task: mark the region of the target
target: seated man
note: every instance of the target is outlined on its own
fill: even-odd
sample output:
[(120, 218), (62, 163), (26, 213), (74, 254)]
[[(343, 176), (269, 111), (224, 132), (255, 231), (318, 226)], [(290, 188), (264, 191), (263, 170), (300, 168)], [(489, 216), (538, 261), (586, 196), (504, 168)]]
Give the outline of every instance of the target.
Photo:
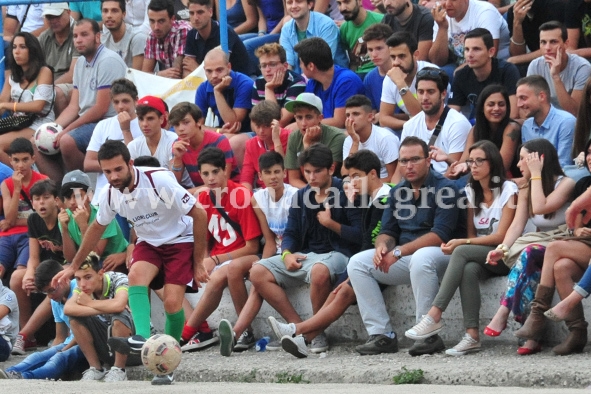
[[(199, 341), (193, 341), (193, 336), (198, 335), (198, 330), (202, 323), (218, 308), (224, 288), (228, 286), (228, 271), (230, 262), (241, 257), (255, 255), (259, 249), (259, 240), (261, 232), (257, 218), (250, 204), (251, 192), (240, 185), (228, 179), (224, 170), (226, 165), (225, 155), (220, 148), (210, 147), (203, 150), (199, 155), (197, 165), (202, 178), (209, 191), (205, 191), (199, 194), (199, 202), (205, 209), (207, 213), (207, 239), (210, 246), (209, 256), (203, 260), (205, 268), (210, 275), (207, 285), (191, 316), (187, 320), (183, 330), (182, 341), (187, 343), (182, 347), (183, 351), (197, 350), (201, 348)], [(245, 298), (238, 304), (234, 298), (235, 308), (238, 315), (244, 306)], [(252, 335), (247, 338), (246, 346), (253, 346), (255, 341)]]
[(187, 102), (182, 102), (173, 107), (169, 116), (169, 124), (174, 127), (178, 139), (172, 145), (172, 159), (169, 166), (175, 175), (177, 181), (181, 182), (187, 172), (194, 187), (188, 190), (194, 194), (205, 187), (197, 166), (198, 157), (202, 150), (208, 147), (217, 147), (224, 152), (226, 163), (225, 171), (227, 179), (238, 182), (239, 178), (239, 172), (236, 160), (228, 140), (225, 136), (204, 128), (203, 124), (204, 120), (202, 111), (197, 105)]
[(251, 99), (252, 81), (248, 76), (232, 70), (228, 55), (219, 48), (215, 48), (208, 52), (204, 60), (204, 68), (207, 80), (199, 85), (196, 92), (195, 103), (206, 115), (211, 109), (214, 119), (210, 126), (210, 130), (222, 133), (230, 140), (230, 144), (236, 158), (239, 168), (242, 164), (244, 153), (244, 145), (250, 137), (249, 133), (251, 130), (248, 115), (252, 107)]
[[(366, 149), (375, 153), (380, 161), (380, 170), (378, 174), (382, 181), (389, 182), (394, 174), (396, 170), (398, 155), (399, 140), (391, 131), (373, 124), (373, 114), (371, 110), (371, 101), (365, 95), (354, 95), (347, 100), (345, 105), (346, 115), (346, 131), (348, 135), (344, 141), (343, 150), (343, 158), (347, 158), (360, 150)], [(348, 174), (346, 168), (342, 175)]]
[[(455, 203), (459, 193), (454, 183), (431, 169), (428, 145), (418, 137), (408, 137), (401, 142), (398, 165), (405, 180), (392, 189), (383, 217), (380, 233), (375, 241), (375, 249), (366, 250), (351, 257), (347, 270), (356, 296), (360, 312), (369, 337), (366, 343), (356, 347), (356, 351), (363, 355), (398, 352), (397, 334), (393, 331), (383, 297), (380, 290), (380, 284), (392, 285), (411, 284), (416, 304), (416, 322), (427, 313), (439, 288), (439, 280), (444, 273), (450, 258), (441, 251), (440, 245), (452, 239), (456, 229), (459, 211)], [(422, 343), (417, 342), (409, 351), (410, 355), (431, 354), (444, 349), (443, 341), (436, 335)], [(445, 198), (438, 194), (436, 202), (436, 193), (428, 191), (446, 189)], [(426, 198), (426, 203), (419, 205), (417, 199)]]
[(165, 0), (151, 0), (148, 6), (147, 15), (147, 19), (149, 20), (150, 32), (145, 45), (144, 59), (142, 67), (142, 71), (158, 75), (164, 77), (178, 79), (182, 78), (183, 72), (182, 66), (185, 49), (187, 34), (192, 27), (187, 22), (175, 19), (173, 2)]
[(390, 57), (389, 50), (386, 41), (393, 33), (392, 29), (387, 24), (379, 23), (373, 25), (366, 29), (362, 37), (367, 47), (368, 56), (376, 67), (367, 74), (363, 81), (366, 96), (370, 98), (375, 116), (375, 123), (379, 125), (379, 119), (380, 103), (382, 92), (383, 80), (392, 67), (392, 61)]
[[(82, 380), (103, 380), (107, 382), (114, 382), (127, 380), (125, 367), (128, 357), (114, 350), (111, 356), (107, 342), (108, 337), (128, 337), (135, 333), (133, 322), (128, 306), (128, 277), (124, 274), (111, 271), (107, 272), (101, 266), (98, 255), (91, 253), (86, 260), (75, 273), (77, 287), (73, 290), (74, 294), (65, 302), (64, 313), (70, 318), (70, 327), (76, 341), (90, 367), (83, 374)], [(108, 371), (101, 368), (104, 363), (113, 365)], [(136, 357), (136, 366), (139, 360)]]
[(124, 22), (126, 14), (126, 2), (122, 0), (109, 0), (101, 2), (102, 21), (104, 25), (103, 33), (101, 36), (101, 41), (106, 48), (110, 49), (119, 54), (124, 61), (128, 68), (141, 70), (144, 58), (144, 50), (147, 36), (140, 30)]
[(573, 163), (572, 150), (573, 136), (576, 119), (573, 115), (563, 110), (557, 109), (550, 101), (550, 90), (548, 82), (542, 76), (536, 75), (532, 75), (520, 79), (517, 83), (517, 104), (526, 119), (523, 123), (521, 131), (522, 143), (537, 138), (544, 138), (550, 141), (556, 148), (561, 168)]
[(382, 23), (390, 26), (394, 32), (405, 31), (409, 33), (418, 41), (419, 59), (423, 61), (429, 60), (429, 52), (433, 42), (433, 32), (434, 22), (431, 10), (425, 6), (423, 1), (420, 5), (413, 1), (409, 0), (383, 0), (383, 6), (386, 12), (383, 18)]
[[(344, 160), (344, 166), (349, 175), (351, 186), (352, 193), (348, 196), (351, 201), (357, 198), (361, 198), (362, 216), (362, 239), (361, 251), (373, 248), (375, 240), (381, 227), (381, 223), (383, 212), (390, 190), (390, 186), (383, 183), (380, 177), (381, 166), (379, 158), (372, 151), (363, 149), (352, 154)], [(344, 313), (348, 307), (355, 303), (355, 294), (345, 271), (337, 281), (338, 285), (330, 294), (321, 309), (311, 318), (299, 323), (280, 323), (272, 316), (268, 318), (275, 335), (280, 339), (284, 350), (299, 358), (307, 357), (308, 353), (306, 345), (319, 333), (326, 329)]]
[[(331, 149), (321, 144), (315, 144), (301, 153), (297, 159), (308, 181), (308, 186), (298, 191), (289, 210), (289, 215), (281, 246), (282, 254), (258, 261), (250, 270), (250, 279), (257, 292), (288, 322), (298, 323), (302, 321), (287, 297), (284, 289), (306, 283), (310, 285), (310, 294), (313, 311), (315, 315), (324, 304), (339, 276), (345, 272), (349, 257), (359, 250), (361, 239), (361, 210), (348, 203), (341, 181), (333, 176), (334, 166)], [(314, 354), (328, 351), (328, 341), (324, 332), (320, 332), (312, 341), (311, 350)]]
[[(257, 188), (264, 188), (265, 186), (262, 180), (256, 176), (260, 173), (258, 164), (260, 156), (266, 152), (271, 151), (277, 151), (283, 158), (287, 149), (287, 145), (290, 131), (280, 127), (280, 120), (282, 110), (276, 102), (264, 100), (255, 105), (250, 115), (251, 125), (256, 132), (256, 136), (248, 141), (246, 145), (244, 162), (241, 171), (241, 184), (250, 190)], [(287, 176), (284, 181), (288, 182)]]
[[(19, 311), (18, 306), (14, 292), (2, 284), (0, 280), (0, 362), (4, 362), (10, 357), (12, 349), (15, 343), (18, 332)], [(3, 373), (0, 369), (0, 375)]]
[(119, 55), (103, 46), (100, 42), (100, 30), (95, 20), (82, 19), (75, 24), (73, 35), (81, 56), (77, 60), (74, 72), (74, 87), (69, 104), (54, 122), (63, 127), (56, 140), (63, 154), (55, 156), (39, 155), (37, 162), (40, 171), (48, 175), (59, 184), (63, 176), (63, 170), (59, 159), (61, 158), (66, 172), (83, 168), (84, 156), (96, 124), (102, 119), (116, 114), (110, 102), (109, 90), (114, 80), (125, 77), (127, 67)]
[(262, 75), (255, 80), (252, 90), (252, 107), (264, 100), (276, 102), (281, 108), (281, 115), (280, 124), (283, 128), (293, 121), (293, 114), (284, 108), (286, 103), (293, 100), (301, 93), (305, 91), (306, 83), (305, 79), (300, 75), (290, 70), (287, 62), (285, 49), (277, 43), (270, 43), (257, 48), (255, 54), (259, 61), (259, 65)]
[(34, 284), (37, 290), (47, 295), (51, 303), (51, 309), (56, 326), (56, 336), (51, 347), (40, 352), (33, 353), (19, 363), (8, 368), (4, 372), (0, 369), (0, 378), (23, 379), (59, 379), (65, 374), (84, 369), (86, 362), (83, 354), (76, 342), (70, 330), (70, 321), (64, 313), (64, 306), (66, 302), (72, 295), (77, 285), (75, 280), (66, 279), (58, 286), (52, 288), (51, 281), (54, 276), (63, 270), (61, 263), (50, 259), (40, 263), (34, 275)]
[(541, 75), (547, 81), (550, 88), (550, 97), (552, 105), (559, 109), (564, 110), (576, 116), (578, 112), (580, 103), (584, 95), (583, 91), (585, 84), (591, 73), (591, 66), (585, 58), (572, 53), (567, 53), (568, 44), (567, 31), (562, 22), (550, 21), (540, 26), (540, 46), (542, 50), (542, 56), (532, 60), (528, 68), (527, 75)]
[(295, 118), (298, 129), (289, 135), (287, 150), (285, 156), (285, 166), (288, 171), (289, 183), (293, 186), (299, 188), (305, 187), (308, 184), (302, 180), (302, 173), (298, 161), (298, 156), (306, 149), (316, 143), (320, 143), (328, 146), (332, 153), (334, 167), (334, 171), (340, 175), (340, 169), (343, 158), (342, 152), (345, 135), (342, 131), (335, 127), (326, 125), (321, 123), (323, 116), (323, 104), (320, 98), (311, 93), (302, 93), (295, 100), (290, 102), (286, 105), (286, 109), (293, 113)]
[(364, 94), (364, 88), (361, 79), (352, 71), (335, 64), (330, 54), (328, 45), (322, 38), (314, 37), (299, 42), (293, 49), (298, 53), (303, 73), (308, 79), (306, 91), (314, 94), (322, 100), (324, 117), (321, 123), (340, 128), (344, 128), (345, 122), (345, 101), (354, 94)]

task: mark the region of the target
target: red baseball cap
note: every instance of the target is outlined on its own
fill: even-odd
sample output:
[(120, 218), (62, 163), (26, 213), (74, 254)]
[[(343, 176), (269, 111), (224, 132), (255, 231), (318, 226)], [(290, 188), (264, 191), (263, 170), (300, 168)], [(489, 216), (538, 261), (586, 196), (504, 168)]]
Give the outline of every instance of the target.
[(166, 116), (168, 111), (167, 106), (163, 100), (159, 97), (153, 96), (148, 95), (141, 98), (137, 101), (137, 106), (146, 106), (156, 110), (160, 112), (165, 118), (162, 127), (165, 127), (167, 121)]

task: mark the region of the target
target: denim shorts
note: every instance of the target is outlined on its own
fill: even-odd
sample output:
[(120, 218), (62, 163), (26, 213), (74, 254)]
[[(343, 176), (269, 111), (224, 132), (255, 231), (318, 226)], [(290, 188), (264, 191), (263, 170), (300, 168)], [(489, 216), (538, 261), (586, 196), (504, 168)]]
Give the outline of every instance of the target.
[(1, 237), (0, 238), (0, 264), (8, 271), (15, 269), (20, 265), (26, 268), (29, 256), (29, 239), (27, 233), (22, 233)]
[(79, 151), (86, 154), (87, 145), (88, 146), (97, 123), (89, 123), (80, 126), (77, 128), (69, 132), (69, 136), (74, 140)]

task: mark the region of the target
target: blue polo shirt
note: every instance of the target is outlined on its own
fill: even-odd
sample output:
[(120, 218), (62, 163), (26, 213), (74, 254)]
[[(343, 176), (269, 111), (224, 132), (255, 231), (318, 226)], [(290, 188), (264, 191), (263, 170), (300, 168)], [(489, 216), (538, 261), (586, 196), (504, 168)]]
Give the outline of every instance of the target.
[(363, 81), (365, 95), (371, 100), (372, 104), (372, 108), (379, 112), (380, 108), (381, 100), (382, 93), (383, 81), (385, 77), (380, 75), (378, 67), (376, 67), (368, 73), (365, 77)]
[[(250, 111), (252, 107), (251, 99), (253, 82), (251, 78), (239, 72), (230, 71), (230, 76), (232, 80), (231, 84), (224, 90), (224, 96), (228, 104), (232, 108), (242, 108)], [(222, 127), (225, 122), (221, 117), (216, 104), (213, 85), (210, 82), (206, 81), (200, 84), (196, 92), (195, 103), (202, 111), (205, 117), (210, 107), (218, 120), (214, 127)], [(249, 115), (242, 122), (241, 132), (251, 132)]]
[(351, 70), (335, 65), (333, 79), (328, 89), (324, 90), (322, 84), (312, 79), (308, 80), (305, 91), (313, 93), (321, 99), (323, 104), (323, 114), (324, 118), (333, 118), (335, 109), (338, 108), (344, 108), (347, 99), (356, 94), (364, 94), (365, 90), (362, 82), (359, 76)]
[(386, 234), (396, 239), (397, 245), (404, 245), (430, 232), (437, 234), (445, 244), (454, 236), (458, 226), (459, 210), (457, 203), (460, 192), (455, 183), (431, 169), (421, 189), (419, 197), (415, 200), (410, 182), (403, 181), (390, 191), (388, 204), (382, 216), (382, 226), (380, 234)]
[(521, 134), (523, 143), (536, 138), (544, 138), (550, 141), (556, 147), (561, 167), (564, 167), (573, 163), (572, 152), (572, 145), (574, 137), (574, 130), (576, 119), (571, 113), (558, 109), (551, 105), (551, 108), (542, 125), (538, 126), (535, 122), (533, 117), (526, 119), (522, 126)]

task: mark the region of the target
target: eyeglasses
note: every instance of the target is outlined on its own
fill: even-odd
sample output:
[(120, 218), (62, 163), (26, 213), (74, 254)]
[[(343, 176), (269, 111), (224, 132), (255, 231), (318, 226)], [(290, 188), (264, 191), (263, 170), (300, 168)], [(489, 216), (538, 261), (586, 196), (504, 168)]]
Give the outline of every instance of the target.
[(274, 68), (281, 64), (281, 62), (271, 62), (267, 63), (261, 63), (257, 66), (261, 69), (266, 69), (267, 67), (272, 68)]
[(471, 166), (476, 165), (476, 167), (480, 167), (486, 161), (488, 161), (488, 159), (484, 158), (479, 158), (475, 159), (468, 159), (464, 162), (466, 163), (468, 167), (473, 167)]
[(429, 77), (440, 78), (443, 76), (441, 75), (446, 75), (444, 71), (439, 69), (431, 68), (424, 68), (419, 71), (416, 73), (417, 78)]
[(418, 157), (412, 157), (408, 159), (399, 159), (398, 162), (401, 166), (406, 166), (410, 163), (414, 165), (415, 164), (417, 164), (422, 160), (426, 159), (426, 157), (420, 157), (416, 156)]

